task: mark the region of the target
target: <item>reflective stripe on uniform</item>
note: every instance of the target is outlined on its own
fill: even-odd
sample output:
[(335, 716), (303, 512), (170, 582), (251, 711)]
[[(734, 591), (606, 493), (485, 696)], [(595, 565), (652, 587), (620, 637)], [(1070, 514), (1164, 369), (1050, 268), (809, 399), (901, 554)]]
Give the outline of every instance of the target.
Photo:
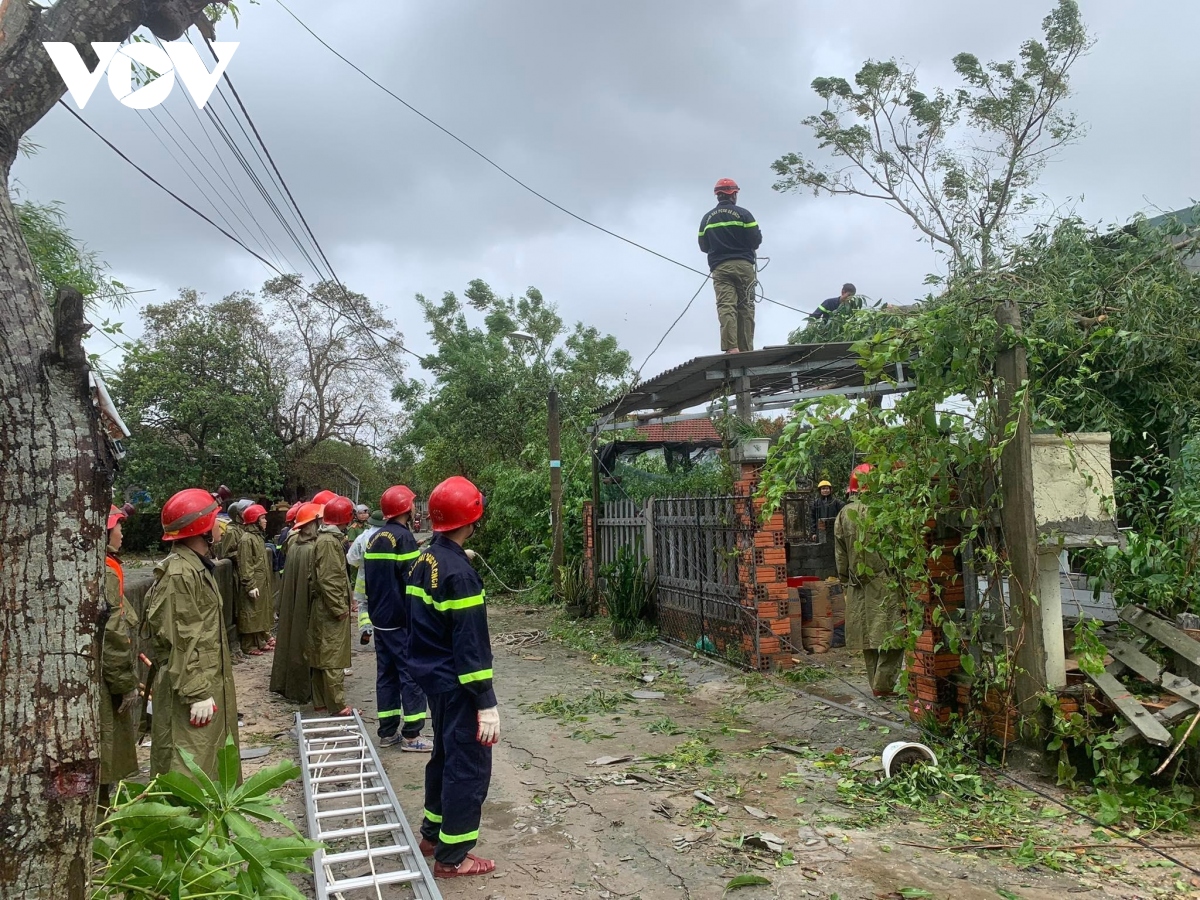
[(435, 814), (426, 809), (423, 812), (426, 819), (432, 823), (441, 823), (443, 819), (442, 815)]
[(381, 719), (384, 718), (400, 716), (402, 715), (402, 710), (396, 708), (395, 710), (377, 711), (377, 718)]
[(370, 552), (364, 553), (364, 560), (381, 560), (404, 561), (416, 558), (419, 554), (418, 549), (410, 552), (404, 553)]
[(464, 685), (475, 682), (493, 678), (493, 669), (489, 668), (458, 675), (459, 682)]
[[(449, 844), (463, 843), (469, 841), (477, 840), (479, 836), (479, 830), (478, 829), (463, 834), (455, 835), (449, 835), (443, 831), (439, 831), (439, 842)], [(429, 821), (436, 821), (432, 819)]]
[(745, 222), (737, 220), (729, 220), (731, 221), (714, 222), (707, 224), (704, 229), (699, 232), (699, 236), (703, 236), (705, 232), (713, 228), (734, 226), (747, 228), (752, 227), (757, 227), (757, 222), (753, 221)]
[(426, 718), (426, 713), (424, 712), (403, 716), (403, 721), (407, 723), (421, 721)]
[(443, 612), (454, 610), (461, 610), (484, 605), (485, 596), (483, 592), (476, 595), (463, 598), (440, 601), (435, 601), (428, 592), (416, 585), (407, 585), (407, 594), (420, 598), (427, 605), (433, 606), (436, 611)]

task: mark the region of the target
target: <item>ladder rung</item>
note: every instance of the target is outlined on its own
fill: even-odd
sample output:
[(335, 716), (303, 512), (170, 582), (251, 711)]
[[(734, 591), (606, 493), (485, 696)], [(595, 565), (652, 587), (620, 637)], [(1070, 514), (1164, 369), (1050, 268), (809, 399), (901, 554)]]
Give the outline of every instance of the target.
[(361, 835), (385, 832), (399, 829), (399, 823), (393, 822), (373, 825), (339, 829), (326, 832), (319, 832), (316, 840), (323, 841), (347, 837), (352, 837)]
[(307, 767), (310, 771), (320, 769), (352, 768), (356, 766), (367, 764), (373, 764), (373, 762), (364, 756), (364, 757), (338, 761), (312, 762), (308, 763)]
[(359, 778), (364, 782), (371, 778), (378, 778), (380, 773), (376, 771), (370, 771), (368, 772), (355, 772), (342, 775), (334, 775), (322, 776), (310, 779), (311, 784), (318, 784), (344, 782)]
[(337, 809), (320, 811), (315, 813), (316, 818), (320, 819), (354, 815), (368, 814), (394, 809), (390, 803), (361, 807), (357, 807)]
[(303, 732), (306, 736), (320, 733), (329, 732), (356, 733), (353, 727), (345, 724), (337, 725), (324, 726), (313, 728), (304, 728)]
[(311, 749), (306, 747), (304, 752), (307, 757), (340, 755), (351, 754), (356, 754), (360, 757), (364, 756), (362, 752), (367, 746), (360, 741), (352, 746)]
[(314, 802), (350, 797), (356, 797), (371, 794), (379, 794), (385, 792), (385, 788), (381, 786), (374, 787), (315, 793), (313, 795)]
[(318, 724), (334, 722), (341, 723), (347, 727), (354, 728), (354, 719), (350, 716), (336, 716), (334, 717), (322, 717), (302, 719), (300, 721), (302, 727), (314, 724)]
[(330, 893), (348, 891), (369, 888), (379, 885), (419, 881), (421, 877), (419, 873), (408, 870), (394, 872), (388, 872), (354, 878), (336, 880), (332, 879), (328, 880), (328, 889)]
[(396, 844), (392, 845), (335, 853), (327, 853), (323, 855), (322, 862), (325, 866), (380, 857), (394, 856), (410, 852), (412, 848), (406, 844)]

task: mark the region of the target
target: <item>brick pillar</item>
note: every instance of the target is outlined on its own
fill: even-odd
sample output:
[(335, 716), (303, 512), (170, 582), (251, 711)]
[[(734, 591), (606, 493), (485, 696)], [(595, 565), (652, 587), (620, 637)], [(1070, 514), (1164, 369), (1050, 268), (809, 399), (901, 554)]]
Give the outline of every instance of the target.
[(589, 584), (594, 582), (596, 550), (594, 543), (594, 531), (593, 526), (594, 512), (593, 503), (589, 500), (583, 503), (583, 524), (585, 541), (584, 546), (584, 574)]
[[(765, 522), (761, 518), (764, 501), (754, 499), (741, 524), (750, 529), (740, 551), (740, 577), (742, 588), (742, 604), (746, 608), (748, 625), (743, 637), (743, 647), (751, 667), (763, 670), (791, 666), (792, 652), (781, 644), (780, 638), (791, 636), (791, 622), (788, 616), (788, 597), (783, 513), (778, 511)], [(761, 478), (761, 465), (742, 462), (736, 487), (737, 493), (752, 496)]]

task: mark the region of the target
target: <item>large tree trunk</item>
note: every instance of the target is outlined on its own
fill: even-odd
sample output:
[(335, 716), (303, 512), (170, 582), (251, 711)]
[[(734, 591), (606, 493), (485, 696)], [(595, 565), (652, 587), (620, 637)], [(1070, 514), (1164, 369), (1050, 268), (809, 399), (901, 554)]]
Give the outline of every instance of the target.
[(203, 0), (61, 0), (46, 9), (24, 0), (0, 0), (0, 519), (0, 897), (74, 900), (87, 894), (98, 773), (96, 661), (93, 640), (103, 572), (104, 519), (109, 503), (109, 476), (104, 439), (98, 427), (88, 391), (86, 361), (80, 346), (81, 297), (64, 295), (52, 317), (18, 226), (7, 185), (19, 140), (60, 98), (66, 89), (41, 43), (70, 40), (95, 65), (89, 42), (124, 40), (143, 22), (164, 39), (178, 39), (204, 5)]

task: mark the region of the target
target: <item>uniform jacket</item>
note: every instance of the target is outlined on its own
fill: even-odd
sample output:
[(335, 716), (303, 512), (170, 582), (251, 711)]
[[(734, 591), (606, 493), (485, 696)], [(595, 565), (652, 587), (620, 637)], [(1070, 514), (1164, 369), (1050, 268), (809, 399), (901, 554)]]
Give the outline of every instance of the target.
[(343, 669), (351, 664), (350, 586), (346, 570), (343, 533), (336, 526), (322, 526), (314, 543), (314, 557), (310, 575), (309, 618), (305, 656), (310, 667), (320, 669)]
[(367, 546), (363, 562), (370, 624), (379, 629), (405, 629), (409, 627), (409, 602), (407, 594), (407, 576), (419, 554), (417, 542), (408, 527), (399, 523), (389, 522), (379, 529)]
[(903, 617), (901, 599), (896, 591), (888, 586), (889, 576), (883, 557), (873, 547), (874, 536), (863, 529), (862, 520), (866, 509), (860, 501), (852, 501), (840, 511), (835, 521), (834, 534), (836, 565), (839, 579), (845, 587), (846, 622), (845, 629), (847, 648), (853, 650), (882, 649)]
[(309, 627), (309, 611), (312, 588), (312, 569), (315, 558), (316, 535), (293, 529), (286, 542), (287, 554), (282, 582), (277, 642), (272, 663), (270, 690), (296, 703), (307, 704), (311, 698), (311, 675), (305, 654)]
[(810, 505), (810, 533), (817, 533), (819, 521), (824, 520), (835, 519), (845, 504), (839, 499), (831, 494), (828, 498), (818, 495)]
[[(155, 581), (147, 595), (145, 616), (158, 666), (153, 692), (151, 775), (171, 770), (188, 772), (176, 750), (186, 749), (192, 753), (197, 764), (212, 778), (216, 778), (217, 753), (230, 735), (238, 742), (237, 702), (219, 589), (212, 571), (212, 562), (186, 547), (176, 546), (173, 552), (155, 568)], [(207, 726), (193, 727), (190, 723), (190, 704), (212, 697), (217, 705), (215, 717)]]
[(756, 262), (756, 251), (762, 241), (761, 231), (752, 214), (747, 210), (730, 202), (721, 202), (706, 214), (700, 222), (699, 241), (700, 250), (707, 254), (710, 270), (725, 261), (737, 259)]
[[(237, 576), (239, 583), (239, 599), (236, 607), (238, 629), (241, 634), (265, 633), (270, 631), (274, 623), (273, 602), (271, 583), (270, 561), (267, 554), (264, 535), (257, 525), (250, 525), (242, 529), (237, 546)], [(249, 592), (257, 587), (259, 593), (257, 600), (251, 599)]]
[(111, 554), (106, 557), (105, 599), (108, 609), (107, 619), (101, 637), (100, 733), (101, 783), (109, 784), (137, 774), (139, 768), (136, 749), (136, 727), (135, 710), (131, 708), (121, 715), (116, 714), (123, 695), (138, 688), (131, 634), (136, 631), (139, 622), (136, 611), (125, 599), (123, 588), (123, 571), (119, 560)]
[(410, 642), (409, 667), (414, 680), (428, 695), (462, 688), (471, 694), (477, 710), (497, 706), (493, 683), (493, 662), (488, 628), (485, 595), (481, 578), (471, 565), (463, 549), (440, 533), (418, 557), (409, 574), (407, 592), (410, 599)]

